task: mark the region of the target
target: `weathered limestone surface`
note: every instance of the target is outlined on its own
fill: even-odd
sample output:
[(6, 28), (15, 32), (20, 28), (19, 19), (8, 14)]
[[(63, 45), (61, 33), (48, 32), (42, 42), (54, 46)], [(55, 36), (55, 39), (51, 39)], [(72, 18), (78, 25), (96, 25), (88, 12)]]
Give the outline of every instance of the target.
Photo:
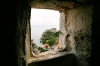
[(65, 13), (64, 12), (60, 12), (60, 28), (61, 34), (59, 36), (59, 43), (60, 43), (62, 48), (65, 48), (65, 40), (66, 32), (64, 24), (65, 24)]
[(74, 1), (68, 0), (64, 1), (56, 0), (33, 0), (35, 1), (29, 0), (29, 2), (32, 8), (36, 8), (45, 9), (49, 9), (58, 10), (62, 10), (64, 8), (72, 8), (82, 5), (76, 1), (76, 4)]
[(91, 49), (92, 51), (91, 47), (92, 41), (92, 18), (93, 6), (92, 5), (88, 6), (81, 6), (67, 11), (66, 14), (67, 15), (66, 18), (66, 24), (65, 22), (66, 26), (65, 26), (67, 34), (71, 35), (69, 37), (69, 39), (71, 43), (70, 44), (71, 49), (72, 48), (71, 52), (75, 53), (77, 57), (81, 60), (83, 60), (87, 62), (89, 62), (89, 58), (91, 54)]
[(27, 11), (28, 14), (26, 14), (28, 19), (27, 21), (26, 32), (25, 45), (26, 58), (26, 66), (27, 66), (28, 60), (32, 55), (31, 50), (31, 32), (30, 19), (29, 20), (30, 16), (30, 13), (31, 9), (30, 7), (28, 11), (27, 9), (28, 13)]

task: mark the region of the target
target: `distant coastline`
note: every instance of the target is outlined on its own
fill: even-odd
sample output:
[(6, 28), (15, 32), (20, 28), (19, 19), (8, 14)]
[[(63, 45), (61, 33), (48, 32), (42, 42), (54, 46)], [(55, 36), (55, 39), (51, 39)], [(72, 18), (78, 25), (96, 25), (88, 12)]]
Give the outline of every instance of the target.
[(59, 29), (59, 25), (31, 25), (31, 39), (34, 39), (34, 42), (38, 45), (36, 46), (41, 46), (42, 44), (38, 42), (41, 40), (39, 40), (41, 36), (44, 31), (45, 30), (53, 28), (57, 28), (58, 31)]

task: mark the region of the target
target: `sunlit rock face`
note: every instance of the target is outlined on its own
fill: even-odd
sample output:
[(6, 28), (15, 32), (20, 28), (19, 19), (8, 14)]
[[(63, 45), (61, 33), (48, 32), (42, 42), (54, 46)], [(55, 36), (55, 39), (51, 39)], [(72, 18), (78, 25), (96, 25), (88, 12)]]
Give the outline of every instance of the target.
[[(83, 60), (81, 63), (81, 64), (84, 63), (82, 64), (87, 65), (89, 64), (84, 62), (89, 62), (90, 58), (89, 60), (91, 54), (92, 48), (91, 50), (92, 38), (92, 20), (93, 6), (91, 5), (89, 6), (81, 6), (73, 9), (67, 10), (69, 9), (65, 9), (65, 13), (64, 11), (62, 12), (60, 12), (61, 17), (60, 18), (60, 29), (62, 33), (60, 36), (60, 40), (59, 40), (63, 47), (66, 46), (66, 49), (69, 51), (67, 52), (71, 52), (74, 53), (77, 57), (78, 59)], [(69, 35), (71, 36), (67, 37), (68, 33)]]
[(61, 34), (59, 36), (59, 43), (61, 44), (61, 48), (65, 48), (65, 38), (66, 34), (65, 25), (64, 27), (65, 23), (65, 15), (67, 15), (63, 12), (60, 12), (60, 28)]
[[(91, 54), (91, 49), (92, 51), (91, 47), (92, 41), (92, 20), (93, 6), (92, 5), (88, 6), (81, 6), (74, 9), (68, 10), (67, 9), (66, 18), (65, 24), (67, 25), (65, 25), (66, 33), (70, 35), (68, 39), (69, 39), (70, 43), (68, 43), (70, 44), (66, 43), (66, 47), (67, 45), (71, 47), (71, 52), (75, 53), (75, 55), (81, 60), (85, 60), (83, 61), (89, 62), (89, 58)], [(66, 42), (68, 42), (67, 40)]]

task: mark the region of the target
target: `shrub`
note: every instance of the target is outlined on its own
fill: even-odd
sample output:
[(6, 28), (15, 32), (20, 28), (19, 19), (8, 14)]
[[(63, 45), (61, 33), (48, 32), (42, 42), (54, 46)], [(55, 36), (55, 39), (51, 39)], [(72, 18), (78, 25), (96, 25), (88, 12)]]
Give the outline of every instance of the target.
[(53, 36), (52, 38), (50, 38), (47, 42), (50, 46), (54, 45), (56, 40)]
[(40, 54), (42, 52), (49, 51), (47, 50), (46, 50), (41, 47), (37, 48), (40, 50)]
[(42, 40), (42, 44), (45, 44), (46, 42), (46, 40)]

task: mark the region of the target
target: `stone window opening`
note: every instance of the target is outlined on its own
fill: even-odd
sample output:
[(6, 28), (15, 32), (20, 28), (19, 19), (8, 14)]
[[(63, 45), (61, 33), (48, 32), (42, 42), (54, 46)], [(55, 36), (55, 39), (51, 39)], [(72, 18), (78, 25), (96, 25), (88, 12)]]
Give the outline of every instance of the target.
[[(53, 58), (53, 56), (52, 55), (56, 55), (58, 52), (62, 52), (62, 51), (60, 51), (62, 48), (60, 47), (61, 44), (59, 43), (59, 36), (58, 37), (55, 37), (56, 40), (55, 40), (55, 44), (52, 46), (49, 45), (49, 44), (46, 43), (46, 44), (43, 45), (41, 44), (42, 46), (37, 46), (37, 44), (35, 43), (36, 41), (35, 41), (36, 39), (33, 39), (32, 36), (34, 34), (34, 32), (32, 32), (33, 31), (33, 26), (36, 26), (36, 24), (32, 25), (32, 21), (30, 26), (31, 26), (31, 53), (32, 55), (31, 56), (33, 58), (33, 61), (30, 62), (36, 62), (36, 61), (39, 61), (40, 58), (43, 58), (44, 61), (45, 59), (49, 59), (49, 56)], [(51, 32), (56, 33), (57, 36), (57, 33), (59, 31), (59, 33), (61, 33), (59, 28), (61, 26), (57, 25), (58, 27), (55, 27), (55, 26), (49, 28), (46, 28), (47, 31), (49, 31), (50, 30)], [(32, 14), (31, 14), (31, 21), (33, 19), (33, 23), (36, 20), (34, 18), (32, 18)], [(47, 50), (47, 51), (44, 52), (40, 52), (40, 49), (44, 50), (44, 49)], [(60, 21), (59, 21), (59, 18), (60, 18), (60, 13), (59, 13), (59, 16), (57, 18), (58, 18), (58, 24)], [(52, 11), (55, 11), (56, 12), (56, 11), (59, 12), (59, 11), (50, 9), (52, 13)], [(36, 47), (33, 48), (33, 46), (36, 46)], [(35, 9), (38, 9), (38, 8), (35, 8)], [(38, 31), (37, 33), (40, 32)], [(46, 8), (45, 10), (47, 10)], [(46, 25), (47, 27), (48, 25)], [(49, 39), (47, 40), (48, 41)], [(32, 11), (31, 12), (32, 13)], [(34, 14), (33, 15), (34, 16)], [(54, 25), (56, 25), (54, 24)], [(41, 28), (40, 29), (41, 30)], [(55, 28), (57, 28), (55, 29)], [(45, 32), (45, 30), (44, 31)], [(45, 37), (45, 35), (44, 36)], [(45, 46), (43, 47), (43, 46)], [(32, 9), (32, 8), (31, 8)], [(40, 8), (39, 8), (40, 9)], [(50, 15), (51, 16), (51, 15)], [(49, 17), (49, 16), (48, 16)], [(44, 25), (45, 26), (45, 25)], [(41, 26), (40, 27), (41, 27)], [(39, 27), (38, 27), (39, 28)], [(35, 28), (36, 29), (36, 28)], [(42, 34), (42, 33), (41, 33)], [(43, 33), (44, 34), (44, 33)], [(52, 35), (52, 34), (51, 34)], [(40, 37), (41, 38), (41, 37)], [(47, 57), (46, 57), (47, 56)]]
[[(61, 39), (60, 41), (62, 44), (63, 49), (66, 45), (64, 45), (65, 43), (67, 33), (68, 34), (70, 34), (70, 36), (67, 41), (71, 44), (70, 45), (71, 49), (69, 51), (74, 54), (79, 58), (77, 59), (82, 59), (82, 61), (86, 62), (85, 64), (89, 64), (84, 60), (84, 59), (88, 58), (89, 56), (90, 58), (91, 47), (90, 47), (91, 45), (91, 41), (90, 43), (88, 39), (86, 40), (87, 39), (85, 38), (90, 38), (91, 34), (91, 28), (87, 27), (91, 25), (92, 21), (92, 17), (91, 14), (92, 16), (92, 11), (93, 9), (91, 5), (84, 5), (86, 6), (82, 5), (80, 7), (80, 2), (78, 5), (77, 2), (75, 7), (74, 8), (73, 2), (66, 2), (58, 3), (58, 1), (56, 5), (54, 5), (54, 1), (53, 3), (52, 1), (53, 5), (51, 4), (48, 5), (48, 1), (47, 3), (43, 2), (39, 3), (39, 2), (37, 3), (35, 2), (31, 4), (32, 6), (30, 7), (34, 8), (33, 7), (37, 8), (46, 9), (51, 9), (58, 10), (60, 13), (60, 29), (62, 33), (62, 35), (60, 35), (60, 39)], [(85, 41), (87, 42), (85, 43), (83, 42), (83, 38), (82, 40), (80, 39), (80, 35), (87, 36), (84, 38), (84, 42)], [(78, 41), (75, 41), (74, 37), (76, 36), (78, 37)], [(85, 50), (89, 47), (90, 51)], [(80, 48), (81, 46), (82, 48)], [(84, 50), (83, 52), (83, 48)], [(48, 7), (49, 6), (51, 7)], [(86, 19), (87, 18), (89, 19)], [(87, 44), (89, 45), (86, 45)], [(85, 49), (84, 48), (85, 48), (87, 48)]]
[[(65, 31), (65, 25), (64, 24), (65, 24), (66, 16), (65, 16), (65, 9), (61, 7), (57, 6), (54, 8), (54, 6), (52, 5), (50, 7), (48, 7), (49, 5), (46, 4), (46, 5), (44, 6), (44, 3), (41, 3), (41, 4), (34, 4), (34, 3), (31, 3), (31, 8), (36, 8), (36, 9), (50, 9), (51, 10), (59, 11), (60, 14), (60, 17), (59, 17), (59, 30), (60, 30), (59, 32), (60, 32), (60, 35), (59, 35), (59, 44), (57, 45), (55, 45), (59, 47), (60, 46), (59, 51), (57, 51), (63, 53), (63, 54), (60, 54), (57, 56), (58, 57), (65, 54), (68, 53), (67, 50), (65, 47), (66, 47), (66, 46), (64, 42), (65, 42), (65, 34), (64, 31)], [(31, 58), (35, 58), (34, 53), (31, 52), (32, 49), (30, 49), (30, 51), (31, 53), (30, 54), (31, 54)], [(34, 60), (29, 62), (30, 64), (31, 62), (36, 62)], [(56, 54), (56, 52), (53, 53)], [(31, 44), (31, 46), (33, 45)], [(63, 53), (64, 51), (65, 53)], [(33, 40), (33, 41), (35, 41)], [(50, 3), (49, 3), (50, 4)], [(46, 6), (47, 5), (47, 6)], [(32, 42), (31, 42), (32, 43)], [(60, 45), (59, 45), (60, 44)], [(65, 48), (65, 49), (64, 48)], [(37, 56), (38, 57), (38, 56)], [(51, 56), (50, 56), (51, 57)]]
[[(65, 8), (62, 7), (64, 5), (61, 4), (59, 7), (57, 4), (60, 4), (60, 3), (55, 1), (53, 2), (53, 1), (50, 1), (50, 3), (48, 3), (49, 1), (46, 2), (41, 2), (41, 1), (39, 1), (37, 2), (37, 1), (30, 1), (31, 8), (38, 8), (38, 9), (51, 9), (51, 10), (59, 11), (60, 14), (59, 23), (60, 25), (59, 25), (59, 28), (60, 28), (60, 33), (62, 34), (59, 36), (59, 43), (60, 43), (60, 45), (57, 45), (59, 47), (60, 46), (61, 51), (58, 52), (65, 52), (63, 50), (65, 46), (64, 42), (65, 40), (63, 40), (63, 39), (66, 39), (64, 38), (65, 37), (65, 35), (63, 35), (64, 33), (62, 30), (65, 30), (64, 24), (65, 24), (65, 21), (66, 19), (65, 19), (65, 12), (66, 11)], [(34, 62), (34, 61), (32, 61), (30, 62), (30, 60), (32, 57), (35, 57), (35, 56), (33, 56), (32, 52), (31, 52), (32, 49), (31, 49), (32, 44), (31, 44), (32, 43), (30, 39), (30, 48), (27, 47), (26, 52), (28, 57), (29, 56), (28, 60), (29, 60), (29, 63)], [(28, 53), (27, 50), (30, 50)], [(31, 28), (31, 25), (30, 25), (30, 28)], [(60, 56), (59, 54), (58, 56)], [(66, 2), (66, 3), (68, 3)], [(57, 3), (55, 4), (55, 3)], [(31, 29), (30, 30), (31, 31)], [(31, 33), (30, 34), (31, 35)], [(63, 39), (62, 39), (63, 38)], [(62, 40), (61, 39), (62, 39)], [(33, 41), (34, 41), (34, 40)], [(66, 50), (65, 50), (66, 51)], [(29, 53), (30, 52), (30, 53)], [(30, 55), (29, 55), (30, 54)]]
[[(86, 1), (86, 2), (83, 0), (85, 2), (77, 2), (81, 0), (74, 1), (70, 0), (66, 1), (54, 0), (28, 0), (31, 2), (27, 2), (27, 0), (18, 0), (16, 7), (17, 5), (16, 14), (17, 20), (15, 21), (17, 21), (15, 25), (17, 27), (15, 27), (16, 31), (15, 36), (17, 38), (13, 40), (15, 40), (16, 48), (18, 59), (18, 65), (21, 66), (25, 66), (25, 62), (26, 64), (29, 58), (30, 60), (31, 56), (31, 52), (30, 50), (31, 42), (30, 35), (31, 37), (30, 30), (31, 32), (30, 27), (30, 16), (31, 8), (35, 8), (48, 9), (58, 10), (60, 13), (60, 29), (62, 33), (62, 35), (60, 35), (60, 41), (63, 48), (64, 46), (65, 36), (68, 34), (70, 34), (70, 37), (68, 38), (70, 41), (70, 47), (72, 48), (71, 52), (75, 53), (75, 57), (76, 56), (80, 59), (78, 60), (82, 59), (82, 61), (86, 62), (88, 61), (84, 61), (89, 57), (90, 57), (91, 53), (91, 48), (92, 40), (91, 42), (92, 38), (91, 39), (92, 35), (92, 29), (91, 25), (94, 23), (92, 23), (93, 11), (94, 10), (93, 7), (94, 6), (90, 1), (90, 3)], [(10, 34), (9, 36), (13, 33), (7, 33)], [(66, 59), (68, 58), (64, 58), (64, 60)], [(13, 23), (15, 22), (10, 21)], [(10, 11), (13, 12), (13, 10)], [(14, 26), (12, 23), (13, 27), (14, 27)], [(63, 65), (58, 65), (61, 66)], [(13, 29), (12, 27), (11, 29)], [(39, 66), (41, 66), (40, 64)], [(66, 66), (68, 66), (67, 64)]]

